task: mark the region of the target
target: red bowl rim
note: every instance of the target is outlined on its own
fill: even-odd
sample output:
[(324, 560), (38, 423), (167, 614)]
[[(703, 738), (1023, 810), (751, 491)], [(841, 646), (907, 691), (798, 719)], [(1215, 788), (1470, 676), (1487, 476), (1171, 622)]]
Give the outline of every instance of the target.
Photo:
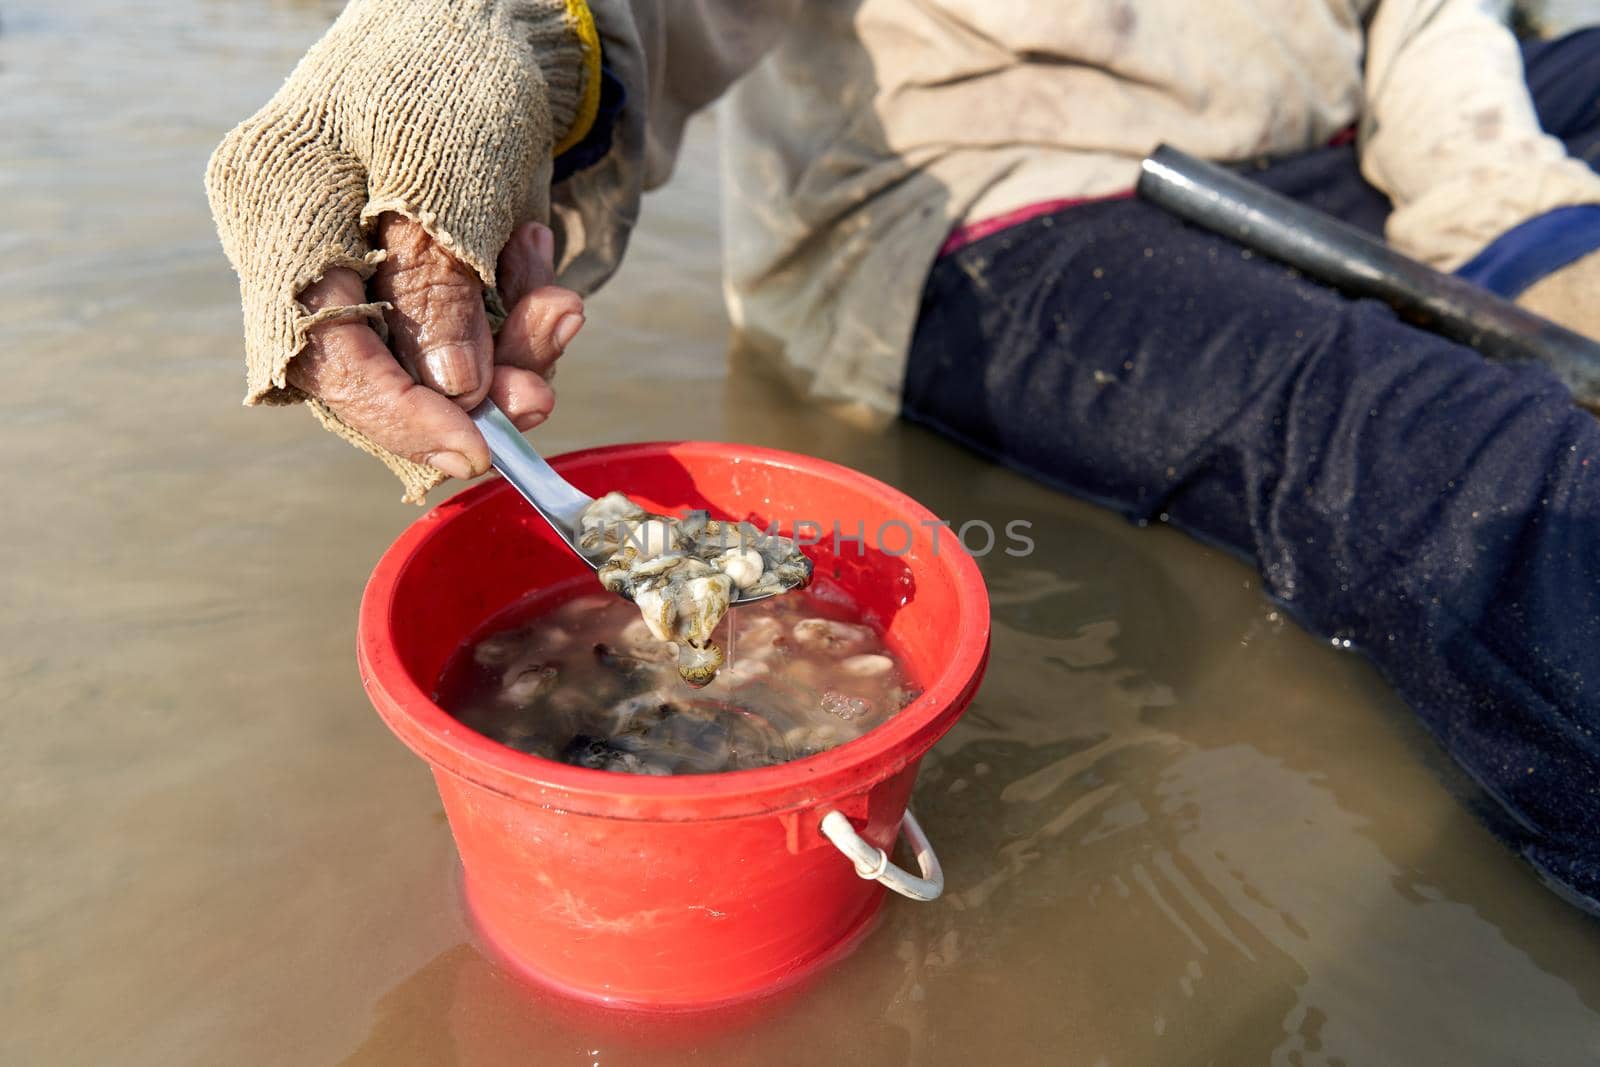
[[(963, 550), (936, 557), (953, 572), (958, 603), (951, 656), (920, 697), (887, 722), (855, 740), (810, 757), (767, 768), (709, 774), (662, 777), (631, 775), (571, 766), (516, 751), (475, 732), (447, 714), (410, 676), (388, 638), (394, 596), (410, 565), (429, 540), (474, 507), (514, 490), (497, 476), (454, 495), (405, 529), (380, 558), (363, 592), (358, 623), (357, 656), (364, 687), (381, 717), (404, 743), (433, 766), (498, 794), (554, 808), (605, 817), (674, 821), (730, 818), (814, 807), (819, 801), (863, 792), (921, 757), (968, 706), (981, 680), (989, 649), (990, 623), (987, 591), (976, 561)], [(869, 493), (913, 523), (937, 518), (912, 498), (858, 471), (814, 457), (756, 446), (693, 441), (612, 445), (567, 452), (549, 460), (558, 471), (666, 452), (692, 468), (696, 459), (738, 460), (818, 475)]]

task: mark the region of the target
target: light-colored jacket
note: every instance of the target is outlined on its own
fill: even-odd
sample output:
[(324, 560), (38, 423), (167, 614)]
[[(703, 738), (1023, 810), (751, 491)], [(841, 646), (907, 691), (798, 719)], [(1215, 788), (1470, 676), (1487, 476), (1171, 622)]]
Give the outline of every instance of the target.
[(758, 347), (775, 353), (811, 396), (865, 412), (895, 413), (924, 278), (952, 227), (1046, 200), (1104, 195), (1132, 188), (1140, 159), (1162, 141), (1215, 161), (1280, 156), (1320, 146), (1354, 123), (1364, 175), (1395, 203), (1387, 238), (1402, 251), (1450, 270), (1506, 230), (1553, 207), (1600, 201), (1600, 178), (1538, 127), (1503, 4), (1479, 0), (864, 0), (593, 0), (607, 64), (624, 81), (629, 97), (607, 158), (555, 187), (553, 205), (564, 283), (591, 290), (617, 268), (644, 191), (667, 180), (686, 117), (726, 93), (722, 115), (726, 294), (734, 324)]

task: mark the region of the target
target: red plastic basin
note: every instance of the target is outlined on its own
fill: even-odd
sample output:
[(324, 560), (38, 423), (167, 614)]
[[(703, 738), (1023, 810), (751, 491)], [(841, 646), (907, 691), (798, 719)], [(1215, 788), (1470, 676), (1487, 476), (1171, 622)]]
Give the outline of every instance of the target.
[(569, 579), (585, 568), (509, 485), (497, 479), (459, 493), (410, 526), (382, 556), (362, 598), (358, 642), (361, 677), (375, 709), (399, 738), (431, 766), (463, 865), (467, 900), (482, 935), (500, 954), (533, 978), (575, 996), (619, 1005), (666, 1010), (708, 1007), (774, 991), (836, 958), (865, 933), (883, 898), (882, 886), (863, 877), (817, 828), (824, 814), (838, 809), (874, 847), (892, 848), (921, 757), (969, 705), (983, 673), (989, 642), (989, 603), (978, 567), (931, 513), (901, 493), (857, 472), (812, 457), (717, 443), (649, 443), (597, 448), (556, 457), (551, 464), (592, 496), (617, 488), (659, 513), (695, 508), (792, 532), (798, 520), (820, 523), (827, 535), (809, 549), (819, 580), (843, 591), (884, 633), (925, 692), (902, 712), (854, 742), (774, 768), (660, 779), (573, 767), (517, 752), (465, 728), (430, 699), (443, 666), (468, 635), (531, 591)]

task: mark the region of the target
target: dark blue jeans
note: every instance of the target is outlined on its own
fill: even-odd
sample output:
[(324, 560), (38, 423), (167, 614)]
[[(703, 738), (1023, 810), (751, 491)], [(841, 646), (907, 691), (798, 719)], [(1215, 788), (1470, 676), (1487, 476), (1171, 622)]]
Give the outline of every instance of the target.
[[(1600, 425), (1541, 367), (1491, 364), (1471, 350), (1405, 324), (1381, 303), (1351, 300), (1140, 202), (1123, 200), (1072, 207), (996, 233), (941, 258), (926, 284), (904, 395), (903, 414), (1024, 473), (1142, 521), (1160, 518), (1253, 560), (1269, 592), (1312, 632), (1347, 639), (1371, 659), (1493, 802), (1490, 822), (1558, 891), (1588, 910), (1600, 912)], [(1600, 33), (1588, 32), (1529, 50), (1527, 73), (1545, 127), (1593, 162), (1600, 136)], [(1256, 171), (1260, 181), (1376, 232), (1389, 204), (1359, 177), (1351, 148), (1328, 148)]]

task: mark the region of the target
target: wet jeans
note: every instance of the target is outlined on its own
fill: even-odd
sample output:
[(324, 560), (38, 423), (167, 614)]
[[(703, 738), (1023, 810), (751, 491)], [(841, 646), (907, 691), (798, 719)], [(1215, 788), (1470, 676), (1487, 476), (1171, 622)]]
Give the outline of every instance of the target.
[[(1167, 522), (1252, 560), (1271, 594), (1307, 629), (1355, 646), (1371, 659), (1488, 797), (1489, 822), (1555, 889), (1584, 908), (1600, 913), (1600, 427), (1542, 367), (1488, 363), (1474, 351), (1408, 325), (1381, 303), (1347, 298), (1139, 201), (1117, 200), (1073, 206), (1002, 230), (941, 257), (927, 280), (904, 393), (904, 415), (1022, 472), (1137, 519)], [(1600, 139), (1600, 31), (1529, 49), (1528, 76), (1545, 128), (1593, 163)], [(1389, 205), (1358, 175), (1353, 148), (1322, 149), (1254, 172), (1263, 183), (1378, 232)]]

